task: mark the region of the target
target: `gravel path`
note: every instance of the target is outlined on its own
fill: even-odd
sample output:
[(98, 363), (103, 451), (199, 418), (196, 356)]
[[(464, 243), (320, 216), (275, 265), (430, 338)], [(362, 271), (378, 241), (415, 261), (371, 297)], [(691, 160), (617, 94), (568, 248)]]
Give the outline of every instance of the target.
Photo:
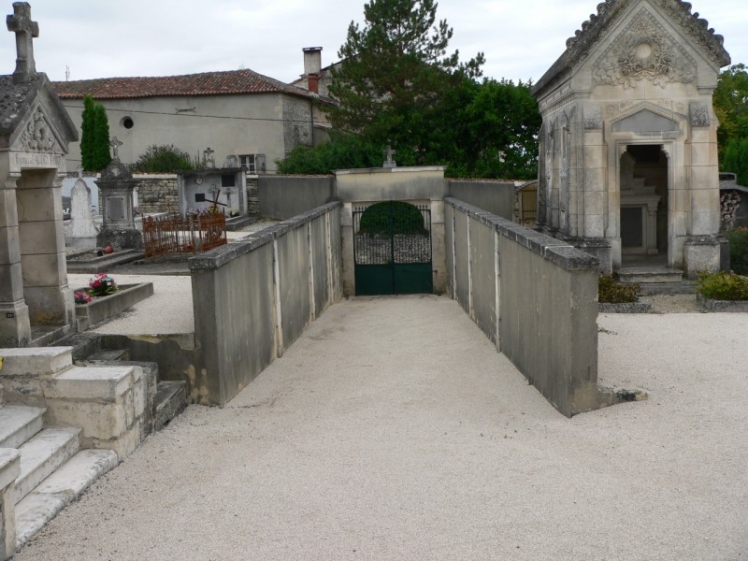
[(224, 409), (191, 407), (67, 509), (18, 554), (15, 561), (136, 560), (162, 561), (305, 560), (505, 560), (746, 561), (748, 557), (748, 450), (746, 438), (748, 384), (744, 345), (748, 316), (739, 314), (600, 315), (601, 383), (648, 390), (648, 402), (622, 405), (568, 419), (557, 413), (490, 343), (452, 300), (426, 296), (388, 299), (351, 299), (329, 309), (288, 351)]

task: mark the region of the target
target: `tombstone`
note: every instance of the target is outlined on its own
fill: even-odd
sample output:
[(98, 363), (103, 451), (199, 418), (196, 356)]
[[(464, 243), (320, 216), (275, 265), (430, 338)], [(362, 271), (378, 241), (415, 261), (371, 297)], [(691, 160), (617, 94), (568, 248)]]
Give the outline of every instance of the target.
[(144, 246), (141, 232), (137, 229), (134, 218), (134, 190), (138, 183), (128, 168), (119, 160), (118, 148), (124, 144), (115, 137), (109, 142), (113, 149), (112, 161), (101, 173), (100, 179), (96, 181), (100, 191), (100, 208), (103, 215), (103, 222), (101, 230), (97, 236), (97, 246), (104, 247), (110, 245), (117, 249), (130, 249), (141, 250)]
[(79, 177), (71, 193), (71, 220), (70, 233), (71, 245), (87, 245), (90, 241), (90, 245), (94, 245), (98, 232), (94, 221), (91, 200), (91, 191), (83, 179)]
[(382, 167), (386, 168), (393, 169), (397, 167), (397, 163), (394, 161), (393, 157), (396, 153), (396, 151), (392, 150), (392, 146), (388, 145), (387, 150), (383, 152), (386, 159)]
[(246, 216), (248, 212), (246, 172), (239, 168), (215, 168), (198, 171), (178, 172), (178, 184), (180, 207), (180, 212), (183, 217), (191, 213), (196, 213), (210, 210), (214, 205), (229, 218)]
[(598, 5), (598, 10), (567, 43), (567, 50), (535, 86), (532, 94), (538, 99), (543, 120), (540, 138), (538, 209), (538, 225), (545, 231), (598, 256), (606, 273), (643, 259), (650, 263), (660, 262), (693, 276), (700, 270), (718, 271), (720, 264), (719, 176), (717, 154), (717, 121), (712, 108), (712, 95), (720, 68), (730, 64), (730, 57), (723, 47), (723, 41), (698, 14), (691, 14), (691, 4), (677, 0), (608, 0)]
[(33, 51), (33, 38), (39, 35), (38, 23), (32, 21), (29, 3), (13, 3), (14, 14), (7, 18), (8, 29), (16, 34), (17, 52), (16, 70), (12, 76), (0, 76), (0, 347), (27, 347), (44, 334), (62, 334), (72, 329), (74, 318), (73, 292), (68, 288), (62, 208), (61, 183), (69, 144), (78, 140), (77, 131), (45, 74), (36, 72)]

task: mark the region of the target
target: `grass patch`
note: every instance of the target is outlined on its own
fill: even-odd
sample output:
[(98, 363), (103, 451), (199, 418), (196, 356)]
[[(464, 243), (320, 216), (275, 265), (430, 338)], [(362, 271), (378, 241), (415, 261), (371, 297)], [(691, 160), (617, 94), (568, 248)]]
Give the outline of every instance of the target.
[(615, 280), (612, 276), (606, 275), (601, 275), (599, 281), (599, 303), (621, 304), (638, 302), (641, 289), (639, 284), (628, 285), (624, 285)]
[(697, 281), (697, 288), (700, 294), (706, 298), (715, 300), (732, 301), (748, 301), (748, 277), (722, 272), (713, 274), (707, 273), (701, 273)]

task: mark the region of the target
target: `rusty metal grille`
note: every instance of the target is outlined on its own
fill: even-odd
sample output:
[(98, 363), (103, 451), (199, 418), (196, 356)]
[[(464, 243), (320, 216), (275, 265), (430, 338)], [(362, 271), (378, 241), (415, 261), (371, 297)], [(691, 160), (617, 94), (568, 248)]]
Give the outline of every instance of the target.
[(193, 254), (205, 252), (227, 243), (226, 226), (226, 218), (224, 214), (210, 214), (204, 215), (183, 217), (178, 215), (163, 217), (147, 217), (143, 219), (143, 234), (146, 258), (172, 254), (187, 253)]

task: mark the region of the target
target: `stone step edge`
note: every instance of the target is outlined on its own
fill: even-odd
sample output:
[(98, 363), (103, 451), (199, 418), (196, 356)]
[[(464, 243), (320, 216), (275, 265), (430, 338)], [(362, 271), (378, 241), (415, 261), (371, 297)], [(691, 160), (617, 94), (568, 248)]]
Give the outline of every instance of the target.
[[(74, 456), (80, 449), (80, 442), (81, 428), (49, 428), (40, 432), (18, 449), (21, 454), (21, 473), (15, 483), (15, 499), (16, 505), (50, 475)], [(43, 451), (43, 455), (38, 456), (37, 461), (29, 466), (29, 455), (37, 446)], [(41, 447), (42, 441), (49, 439), (52, 443), (52, 448)]]
[(95, 481), (118, 465), (119, 461), (116, 452), (109, 450), (83, 450), (78, 453), (39, 485), (26, 497), (16, 505), (16, 545), (18, 550), (32, 537), (70, 503), (78, 499)]
[(0, 409), (10, 410), (15, 409), (22, 409), (27, 410), (29, 416), (22, 425), (17, 426), (13, 431), (4, 437), (0, 437), (0, 448), (15, 448), (17, 449), (43, 429), (43, 416), (46, 410), (42, 408), (19, 406), (7, 404), (3, 406), (0, 402)]

